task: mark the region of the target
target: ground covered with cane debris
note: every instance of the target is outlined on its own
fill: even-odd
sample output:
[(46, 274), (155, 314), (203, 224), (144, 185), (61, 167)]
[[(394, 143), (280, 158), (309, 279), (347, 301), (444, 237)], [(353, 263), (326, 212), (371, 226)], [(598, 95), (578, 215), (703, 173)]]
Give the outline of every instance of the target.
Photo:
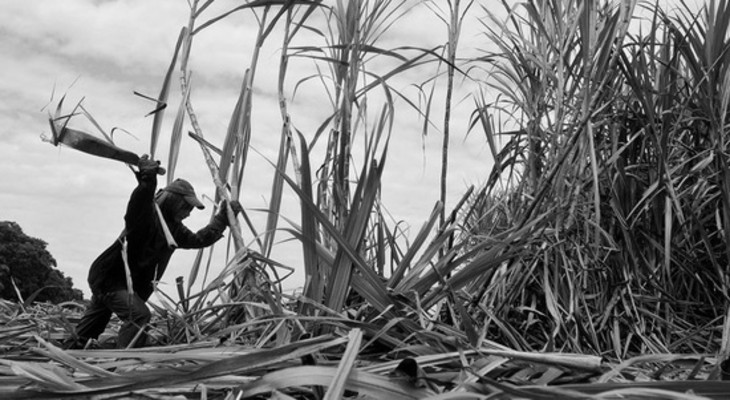
[(730, 384), (722, 380), (714, 357), (707, 355), (660, 354), (635, 357), (621, 362), (588, 355), (515, 351), (484, 339), (478, 347), (457, 346), (461, 339), (426, 330), (397, 348), (390, 348), (380, 343), (369, 344), (368, 325), (344, 320), (334, 321), (332, 333), (278, 343), (276, 337), (264, 342), (245, 333), (252, 326), (257, 333), (295, 322), (294, 315), (268, 316), (232, 327), (218, 334), (188, 343), (169, 343), (164, 321), (157, 317), (153, 322), (153, 335), (162, 345), (136, 349), (114, 349), (113, 336), (118, 324), (112, 324), (99, 341), (84, 350), (64, 350), (59, 347), (80, 315), (83, 306), (72, 303), (61, 305), (39, 304), (28, 306), (3, 301), (0, 305), (0, 352), (0, 396), (4, 399), (75, 398), (104, 399), (339, 399), (421, 399), (676, 398), (680, 399), (725, 398), (730, 392)]

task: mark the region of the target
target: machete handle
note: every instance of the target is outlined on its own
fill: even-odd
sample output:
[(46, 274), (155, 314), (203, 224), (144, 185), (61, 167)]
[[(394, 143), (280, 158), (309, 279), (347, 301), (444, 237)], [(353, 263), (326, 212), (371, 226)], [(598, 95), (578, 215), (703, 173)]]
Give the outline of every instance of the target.
[(166, 174), (166, 169), (164, 167), (158, 166), (157, 169), (157, 174), (162, 176)]
[[(164, 175), (166, 174), (166, 170), (165, 168), (160, 166), (160, 162), (156, 160), (157, 165), (157, 169), (156, 171), (158, 175)], [(137, 157), (137, 161), (133, 163), (133, 164), (138, 166), (139, 162), (140, 159), (144, 158), (149, 159), (149, 156), (146, 154), (140, 157), (133, 153), (129, 152), (130, 153), (136, 157)]]
[(161, 176), (166, 174), (166, 169), (164, 167), (158, 166), (156, 172), (158, 175), (162, 175)]

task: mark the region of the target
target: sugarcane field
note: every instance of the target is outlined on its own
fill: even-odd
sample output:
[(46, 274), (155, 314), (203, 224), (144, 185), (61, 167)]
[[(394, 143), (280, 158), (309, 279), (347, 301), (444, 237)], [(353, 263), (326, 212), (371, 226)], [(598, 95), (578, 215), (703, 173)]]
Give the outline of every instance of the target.
[(431, 399), (730, 399), (730, 0), (254, 0), (39, 0), (0, 4), (9, 20), (0, 30), (0, 49), (7, 55), (0, 110), (0, 164), (0, 350), (0, 399), (238, 399)]

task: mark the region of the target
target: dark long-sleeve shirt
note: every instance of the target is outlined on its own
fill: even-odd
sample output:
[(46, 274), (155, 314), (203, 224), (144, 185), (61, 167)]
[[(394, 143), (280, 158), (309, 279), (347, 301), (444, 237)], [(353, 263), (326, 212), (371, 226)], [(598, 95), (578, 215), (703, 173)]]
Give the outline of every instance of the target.
[[(147, 300), (154, 290), (152, 282), (161, 278), (175, 249), (168, 245), (160, 220), (156, 212), (154, 198), (157, 185), (156, 174), (141, 174), (137, 174), (138, 184), (130, 196), (125, 216), (125, 232), (92, 263), (88, 277), (88, 282), (93, 293), (102, 293), (120, 290), (127, 290), (126, 276), (122, 254), (122, 242), (126, 239), (128, 260), (134, 290), (142, 299)], [(225, 213), (219, 212), (208, 225), (196, 232), (192, 232), (180, 222), (167, 220), (166, 223), (178, 247), (186, 249), (205, 248), (220, 239), (227, 225), (227, 219)]]

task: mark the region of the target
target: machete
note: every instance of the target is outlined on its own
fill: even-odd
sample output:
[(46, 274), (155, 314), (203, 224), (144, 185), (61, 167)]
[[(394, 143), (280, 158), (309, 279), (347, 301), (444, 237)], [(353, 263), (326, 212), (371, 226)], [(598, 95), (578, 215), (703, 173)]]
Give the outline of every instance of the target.
[[(82, 131), (66, 127), (60, 127), (60, 132), (58, 132), (58, 126), (51, 120), (51, 128), (53, 137), (51, 143), (56, 146), (60, 143), (80, 151), (93, 155), (123, 162), (128, 164), (137, 165), (140, 158), (137, 154), (119, 147), (109, 142), (100, 139), (94, 136)], [(166, 171), (163, 167), (158, 167), (158, 174), (164, 175)]]

